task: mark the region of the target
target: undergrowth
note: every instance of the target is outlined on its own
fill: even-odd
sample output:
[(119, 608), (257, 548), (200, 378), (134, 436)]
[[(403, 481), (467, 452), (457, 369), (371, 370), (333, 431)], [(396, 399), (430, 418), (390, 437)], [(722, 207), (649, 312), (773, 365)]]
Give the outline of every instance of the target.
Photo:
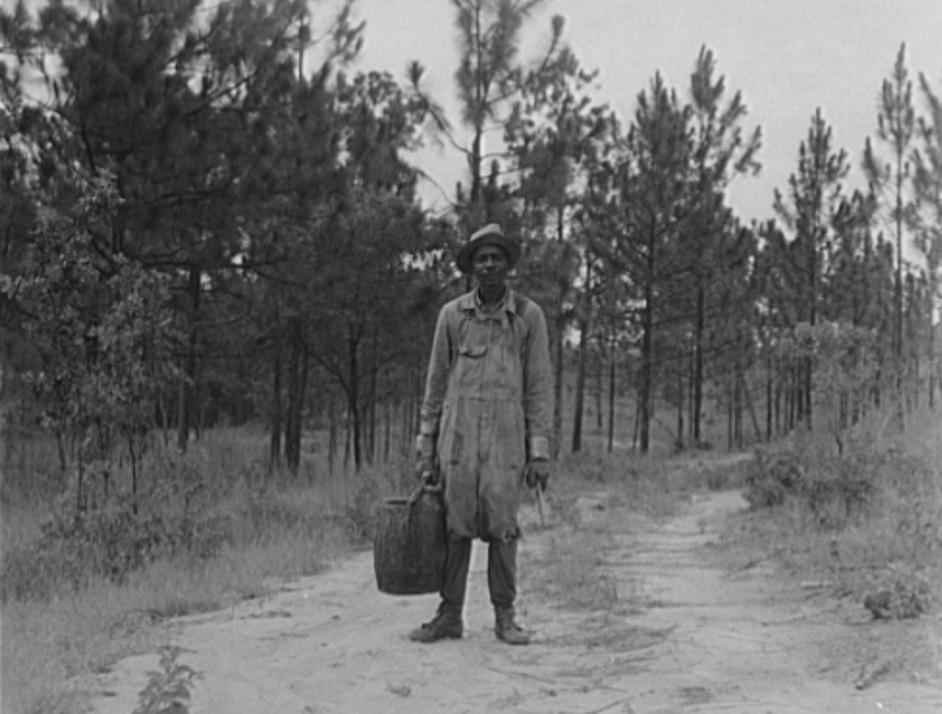
[[(263, 464), (264, 442), (222, 432), (194, 445), (185, 456), (164, 453), (151, 462), (136, 497), (117, 490), (85, 512), (75, 513), (68, 493), (52, 508), (11, 509), (9, 499), (4, 499), (2, 568), (2, 684), (5, 712), (74, 712), (76, 699), (67, 683), (78, 674), (91, 672), (134, 652), (152, 651), (162, 643), (160, 623), (173, 616), (219, 608), (268, 593), (274, 582), (314, 573), (348, 549), (365, 547), (372, 538), (375, 505), (387, 495), (405, 495), (416, 485), (406, 462), (330, 476), (318, 460), (305, 461), (297, 475), (268, 471)], [(648, 518), (664, 518), (677, 511), (678, 495), (704, 489), (745, 487), (752, 506), (775, 517), (758, 519), (759, 525), (785, 544), (778, 550), (803, 570), (837, 578), (837, 586), (864, 594), (894, 588), (894, 583), (929, 582), (938, 602), (938, 565), (942, 551), (942, 459), (936, 438), (926, 437), (921, 450), (911, 445), (877, 444), (837, 459), (797, 444), (789, 448), (759, 452), (754, 459), (690, 453), (666, 459), (624, 454), (583, 453), (555, 463), (547, 497), (568, 530), (553, 535), (552, 574), (578, 606), (610, 608), (623, 594), (605, 578), (599, 534), (580, 520), (578, 494), (599, 491), (608, 506), (625, 505)], [(841, 567), (834, 567), (835, 541)]]
[(897, 619), (919, 617), (937, 610), (942, 599), (942, 422), (937, 414), (927, 414), (902, 435), (877, 439), (862, 439), (842, 456), (828, 453), (806, 437), (774, 448), (758, 450), (746, 480), (745, 496), (754, 512), (765, 514), (748, 522), (752, 533), (771, 545), (785, 565), (805, 577), (829, 583), (835, 593), (855, 599), (876, 618)]
[(270, 592), (277, 582), (315, 573), (340, 554), (366, 545), (372, 536), (374, 504), (384, 496), (402, 492), (404, 468), (364, 469), (360, 474), (326, 474), (318, 462), (304, 463), (298, 475), (268, 471), (256, 454), (265, 452), (243, 435), (221, 432), (193, 445), (185, 455), (169, 452), (154, 454), (136, 496), (117, 490), (78, 513), (68, 491), (50, 507), (12, 508), (8, 497), (4, 503), (3, 547), (0, 556), (0, 594), (2, 598), (2, 673), (3, 712), (75, 712), (77, 696), (69, 684), (77, 675), (92, 672), (132, 653), (152, 651), (161, 644), (161, 624), (171, 617), (218, 609)]

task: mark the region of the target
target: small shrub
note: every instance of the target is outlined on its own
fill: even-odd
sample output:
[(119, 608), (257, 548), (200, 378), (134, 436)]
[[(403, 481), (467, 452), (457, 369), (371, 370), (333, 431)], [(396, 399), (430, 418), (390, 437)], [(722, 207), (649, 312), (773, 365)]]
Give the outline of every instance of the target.
[(848, 458), (837, 457), (821, 461), (812, 474), (803, 484), (801, 491), (808, 508), (820, 526), (833, 529), (842, 529), (854, 517), (861, 514), (870, 502), (875, 490), (872, 469), (864, 455), (858, 455)]
[(875, 619), (915, 619), (928, 612), (930, 607), (930, 593), (931, 589), (927, 581), (914, 575), (908, 575), (899, 574), (883, 588), (870, 592), (864, 597), (863, 604), (866, 609), (870, 611)]
[(782, 504), (787, 495), (799, 492), (805, 480), (805, 470), (796, 455), (788, 451), (777, 451), (773, 452), (760, 449), (755, 452), (755, 459), (751, 462), (745, 478), (746, 488), (744, 496), (752, 509), (768, 508)]

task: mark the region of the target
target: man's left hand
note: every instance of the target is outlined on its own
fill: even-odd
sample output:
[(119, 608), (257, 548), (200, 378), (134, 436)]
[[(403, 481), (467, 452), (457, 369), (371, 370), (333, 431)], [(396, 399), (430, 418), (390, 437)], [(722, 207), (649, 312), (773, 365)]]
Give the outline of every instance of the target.
[(539, 487), (541, 491), (545, 491), (548, 485), (549, 473), (549, 462), (545, 459), (530, 459), (525, 468), (525, 477), (527, 485), (530, 489)]

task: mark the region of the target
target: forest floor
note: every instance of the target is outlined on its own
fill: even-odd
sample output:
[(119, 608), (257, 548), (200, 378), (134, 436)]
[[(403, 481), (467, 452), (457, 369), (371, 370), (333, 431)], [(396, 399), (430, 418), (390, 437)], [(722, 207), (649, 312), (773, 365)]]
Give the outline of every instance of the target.
[[(193, 687), (189, 710), (194, 714), (424, 712), (563, 712), (567, 713), (772, 712), (892, 712), (914, 714), (942, 712), (942, 623), (937, 614), (909, 621), (875, 621), (861, 605), (818, 583), (799, 582), (783, 573), (767, 553), (758, 552), (746, 535), (728, 527), (747, 507), (739, 491), (702, 492), (687, 498), (677, 514), (663, 520), (641, 515), (603, 488), (579, 494), (571, 506), (577, 517), (562, 518), (559, 508), (542, 528), (534, 506), (526, 506), (521, 515), (525, 531), (519, 554), (519, 619), (534, 635), (530, 647), (510, 647), (495, 639), (486, 585), (486, 551), (475, 542), (463, 640), (421, 645), (408, 641), (407, 631), (433, 616), (438, 596), (393, 597), (376, 591), (371, 552), (360, 552), (320, 574), (284, 586), (262, 599), (246, 601), (226, 611), (177, 619), (166, 624), (166, 640), (182, 648), (178, 661), (201, 673)], [(94, 691), (93, 710), (99, 714), (131, 714), (159, 661), (156, 653), (124, 659), (85, 685)]]

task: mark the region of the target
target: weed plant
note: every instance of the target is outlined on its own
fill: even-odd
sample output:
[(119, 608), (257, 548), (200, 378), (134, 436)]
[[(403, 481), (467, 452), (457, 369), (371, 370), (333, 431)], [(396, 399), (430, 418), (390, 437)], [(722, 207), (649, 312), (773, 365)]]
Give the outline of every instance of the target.
[(179, 662), (178, 658), (182, 651), (179, 647), (171, 646), (160, 647), (160, 669), (150, 673), (148, 684), (140, 694), (138, 705), (132, 714), (188, 714), (191, 691), (200, 674), (188, 666)]

